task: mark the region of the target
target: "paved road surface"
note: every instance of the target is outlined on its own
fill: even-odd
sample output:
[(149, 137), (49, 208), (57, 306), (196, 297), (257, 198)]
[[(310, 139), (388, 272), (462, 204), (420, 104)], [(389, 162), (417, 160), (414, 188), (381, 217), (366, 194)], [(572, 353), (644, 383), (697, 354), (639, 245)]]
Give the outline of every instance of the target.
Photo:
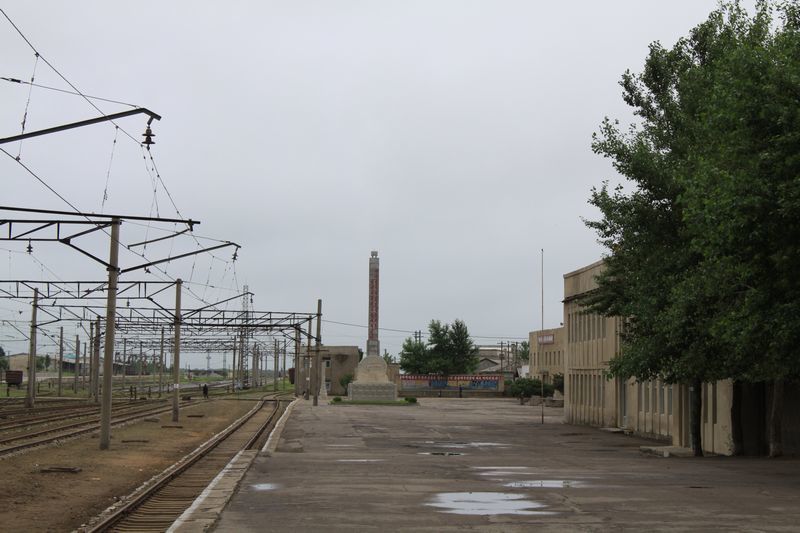
[(800, 531), (800, 459), (710, 458), (661, 458), (640, 454), (638, 447), (653, 442), (589, 428), (564, 425), (560, 421), (560, 410), (550, 409), (544, 426), (539, 424), (539, 407), (520, 406), (512, 400), (444, 399), (422, 399), (417, 407), (320, 405), (316, 408), (300, 400), (289, 418), (274, 456), (258, 456), (218, 523), (218, 532), (266, 531), (431, 531), (560, 531)]

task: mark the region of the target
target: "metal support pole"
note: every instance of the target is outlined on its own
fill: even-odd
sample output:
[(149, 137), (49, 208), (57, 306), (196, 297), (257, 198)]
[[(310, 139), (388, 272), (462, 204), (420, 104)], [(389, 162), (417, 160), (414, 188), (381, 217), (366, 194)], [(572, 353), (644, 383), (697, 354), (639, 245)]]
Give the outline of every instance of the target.
[(175, 322), (173, 368), (173, 379), (174, 383), (172, 409), (172, 422), (179, 422), (179, 398), (180, 376), (180, 343), (181, 321), (181, 294), (182, 280), (177, 278), (176, 283)]
[(311, 362), (310, 358), (311, 354), (311, 341), (312, 335), (311, 330), (313, 326), (313, 318), (309, 318), (309, 322), (307, 336), (307, 341), (306, 352), (303, 358), (304, 376), (305, 385), (304, 392), (304, 400), (308, 400), (311, 389)]
[(294, 368), (295, 372), (294, 379), (294, 388), (295, 396), (299, 396), (300, 388), (299, 384), (301, 375), (299, 366), (300, 358), (299, 354), (300, 354), (301, 343), (300, 334), (300, 329), (298, 326), (295, 330), (294, 357)]
[(315, 385), (313, 401), (313, 405), (317, 406), (321, 387), (324, 386), (324, 374), (321, 368), (320, 352), (321, 338), (321, 326), (322, 304), (322, 300), (318, 298), (317, 314), (315, 351), (314, 362), (315, 369), (314, 370), (316, 384)]
[(111, 230), (110, 259), (109, 258), (108, 277), (106, 323), (103, 369), (103, 379), (99, 447), (102, 451), (110, 448), (110, 438), (113, 378), (113, 367), (117, 289), (119, 273), (118, 261), (119, 243), (120, 220), (115, 218)]
[[(541, 331), (544, 331), (544, 297), (543, 293), (544, 289), (544, 273), (543, 275), (544, 264), (543, 249), (541, 249)], [(544, 381), (545, 377), (543, 369), (541, 367), (542, 361), (540, 352), (539, 357), (540, 371), (542, 371), (541, 396), (541, 424), (544, 425), (544, 406), (545, 402), (544, 395)], [(541, 349), (541, 343), (538, 338), (539, 349)]]
[(31, 320), (29, 349), (28, 366), (28, 387), (25, 405), (28, 408), (32, 408), (35, 406), (36, 386), (36, 339), (37, 321), (38, 299), (39, 296), (38, 289), (34, 289), (34, 298), (32, 308), (32, 316)]
[(59, 354), (58, 371), (57, 396), (62, 396), (63, 361), (64, 349), (64, 336), (63, 325), (60, 329)]
[(287, 346), (287, 342), (285, 339), (283, 343), (282, 354), (282, 366), (280, 374), (283, 385), (285, 385), (286, 373), (286, 368)]
[(246, 373), (245, 372), (246, 359), (245, 354), (245, 338), (244, 334), (239, 336), (239, 367), (240, 381), (244, 389)]

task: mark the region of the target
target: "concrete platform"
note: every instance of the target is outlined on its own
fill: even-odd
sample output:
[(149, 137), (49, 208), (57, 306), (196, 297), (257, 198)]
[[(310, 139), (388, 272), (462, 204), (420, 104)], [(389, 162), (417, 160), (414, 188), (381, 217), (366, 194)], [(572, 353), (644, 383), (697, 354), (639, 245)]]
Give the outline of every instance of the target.
[(296, 404), (273, 453), (259, 453), (215, 527), (218, 532), (267, 531), (452, 531), (796, 531), (800, 520), (800, 459), (666, 458), (641, 454), (639, 446), (658, 445), (652, 441), (560, 423), (561, 409), (546, 408), (546, 424), (540, 425), (539, 407), (521, 406), (513, 399), (424, 399), (415, 407), (384, 406), (321, 405), (315, 408), (303, 401)]

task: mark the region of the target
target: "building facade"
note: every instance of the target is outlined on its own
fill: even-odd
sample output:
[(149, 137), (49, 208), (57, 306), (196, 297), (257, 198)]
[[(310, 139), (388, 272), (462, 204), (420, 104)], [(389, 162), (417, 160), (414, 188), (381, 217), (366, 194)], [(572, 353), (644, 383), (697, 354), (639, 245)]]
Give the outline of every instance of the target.
[[(353, 377), (360, 358), (360, 351), (358, 346), (332, 346), (322, 345), (320, 349), (321, 366), (324, 371), (324, 380), (327, 393), (334, 396), (343, 396), (347, 394), (346, 387), (341, 386), (341, 380), (348, 375)], [(310, 375), (313, 371), (313, 365), (315, 353), (314, 347), (309, 351), (306, 346), (301, 350), (295, 377), (299, 394), (303, 394), (311, 385)]]
[[(585, 312), (578, 299), (597, 288), (596, 277), (604, 267), (603, 261), (599, 261), (564, 275), (565, 397), (565, 419), (569, 423), (621, 428), (646, 436), (659, 438), (674, 445), (686, 447), (690, 446), (689, 425), (689, 391), (687, 386), (665, 384), (657, 380), (643, 382), (606, 377), (608, 362), (620, 352), (620, 336), (623, 320), (618, 317), (606, 317)], [(702, 442), (705, 451), (720, 454), (731, 454), (731, 427), (732, 385), (729, 381), (703, 384)]]
[(560, 327), (529, 332), (530, 360), (530, 372), (531, 377), (543, 378), (546, 383), (553, 383), (553, 377), (558, 374), (565, 375), (565, 360), (564, 327)]

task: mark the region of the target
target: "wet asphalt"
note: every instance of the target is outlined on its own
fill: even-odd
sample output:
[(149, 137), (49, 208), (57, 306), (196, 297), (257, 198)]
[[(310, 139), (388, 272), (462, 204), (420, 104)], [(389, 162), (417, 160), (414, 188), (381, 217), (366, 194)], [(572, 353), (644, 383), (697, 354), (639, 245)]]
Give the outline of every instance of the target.
[(639, 452), (640, 445), (653, 446), (654, 441), (561, 423), (561, 409), (547, 408), (543, 426), (539, 407), (521, 406), (512, 399), (447, 399), (429, 398), (414, 406), (377, 406), (319, 405), (298, 401), (288, 419), (274, 453), (259, 454), (215, 526), (218, 532), (265, 531), (439, 531), (800, 531), (800, 458), (661, 458)]

